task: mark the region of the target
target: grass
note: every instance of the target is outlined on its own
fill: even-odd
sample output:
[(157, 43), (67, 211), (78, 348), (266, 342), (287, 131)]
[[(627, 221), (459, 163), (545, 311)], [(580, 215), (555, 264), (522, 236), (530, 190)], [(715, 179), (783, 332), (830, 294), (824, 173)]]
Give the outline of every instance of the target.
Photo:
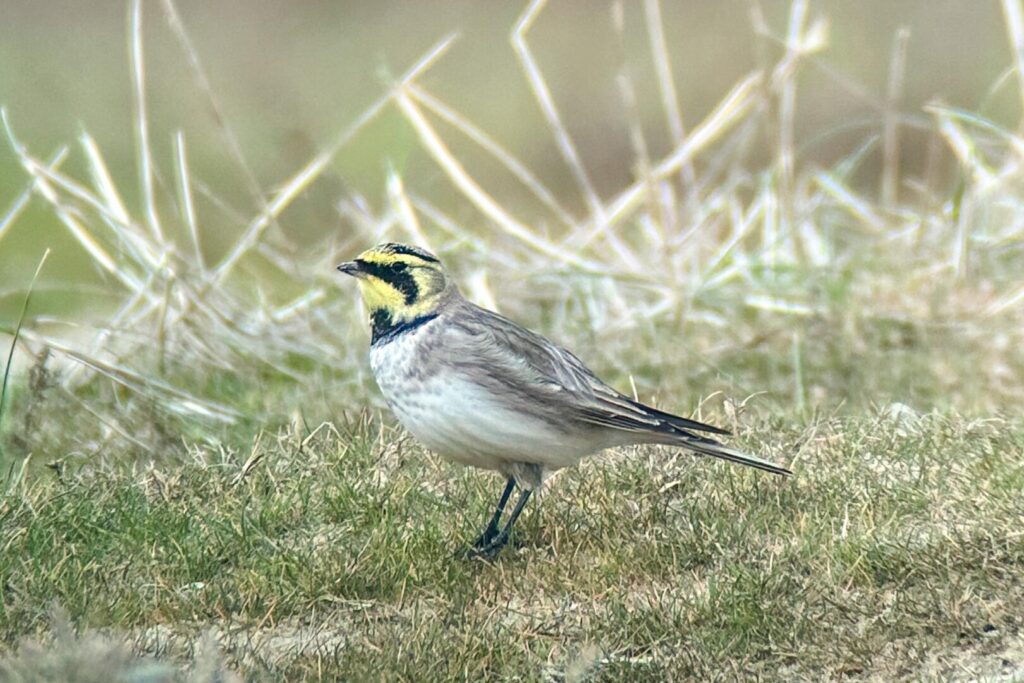
[[(897, 34), (884, 97), (841, 77), (827, 60), (828, 25), (800, 0), (791, 3), (785, 31), (777, 32), (753, 2), (751, 16), (760, 63), (684, 132), (660, 7), (646, 0), (643, 15), (668, 147), (659, 148), (641, 115), (630, 68), (617, 81), (635, 155), (631, 182), (604, 195), (597, 190), (532, 46), (546, 3), (532, 1), (509, 32), (512, 51), (573, 188), (549, 188), (508, 148), (423, 84), (436, 63), (459, 58), (457, 37), (443, 37), (382, 87), (382, 95), (269, 192), (258, 179), (172, 0), (158, 7), (210, 112), (241, 197), (193, 171), (186, 132), (171, 131), (169, 147), (153, 143), (141, 2), (128, 3), (138, 191), (118, 187), (92, 135), (39, 157), (19, 135), (16, 114), (3, 110), (4, 137), (25, 172), (25, 188), (0, 220), (0, 233), (45, 212), (80, 249), (90, 282), (41, 282), (9, 330), (22, 365), (0, 404), (0, 678), (18, 680), (368, 680), (682, 680), (785, 679), (941, 680), (990, 677), (1024, 681), (1024, 546), (1019, 498), (1024, 482), (1024, 314), (1020, 140), (1017, 125), (935, 103), (922, 112), (900, 112), (908, 38)], [(566, 343), (612, 383), (658, 405), (730, 427), (737, 445), (794, 468), (787, 481), (659, 449), (616, 449), (557, 476), (528, 508), (512, 547), (491, 563), (456, 559), (455, 552), (479, 531), (501, 487), (495, 476), (449, 466), (427, 455), (384, 414), (367, 371), (365, 325), (351, 290), (331, 279), (335, 263), (381, 238), (423, 243), (449, 263), (468, 295)], [(282, 227), (296, 204), (350, 146), (378, 126), (403, 126), (433, 165), (429, 182), (390, 171), (382, 199), (349, 196), (338, 207), (345, 228), (319, 244), (296, 246)], [(804, 163), (796, 114), (801, 72), (830, 75), (878, 115), (877, 127), (825, 169)], [(911, 131), (934, 150), (918, 175), (901, 166), (900, 151)], [(1002, 2), (1010, 46), (1024, 45), (1020, 3)], [(5, 282), (2, 296), (26, 303), (33, 286)], [(993, 86), (993, 96), (1014, 86), (1017, 71)], [(452, 189), (461, 208), (455, 217), (443, 206)], [(499, 202), (512, 183), (526, 200)], [(81, 310), (82, 291), (98, 304)], [(624, 6), (612, 21), (621, 36)]]
[(858, 675), (886, 678), (945, 678), (960, 670), (998, 674), (998, 656), (1019, 639), (1024, 551), (1018, 498), (1024, 482), (1024, 423), (998, 420), (972, 421), (952, 415), (902, 413), (855, 419), (819, 419), (804, 430), (759, 421), (743, 425), (739, 441), (761, 452), (790, 451), (798, 475), (787, 481), (655, 449), (633, 449), (597, 458), (556, 478), (525, 518), (513, 549), (491, 564), (456, 560), (452, 555), (480, 527), (501, 483), (496, 478), (442, 464), (373, 418), (260, 441), (236, 456), (198, 449), (188, 465), (135, 472), (99, 470), (63, 481), (38, 479), (2, 501), (0, 570), (5, 578), (0, 630), (6, 642), (49, 630), (52, 605), (60, 604), (85, 633), (99, 632), (183, 665), (211, 630), (227, 666), (257, 678), (398, 679), (504, 678), (559, 679), (583, 669), (598, 680), (764, 677), (815, 679)]

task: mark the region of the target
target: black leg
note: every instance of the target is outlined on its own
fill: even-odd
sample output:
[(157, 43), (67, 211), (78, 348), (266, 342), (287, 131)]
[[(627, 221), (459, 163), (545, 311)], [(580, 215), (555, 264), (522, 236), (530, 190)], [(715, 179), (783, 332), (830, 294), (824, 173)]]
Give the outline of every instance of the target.
[(479, 548), (480, 555), (488, 558), (493, 557), (508, 543), (511, 531), (513, 526), (523, 510), (533, 491), (527, 488), (522, 493), (508, 521), (502, 531), (491, 539), (491, 541), (484, 546)]
[(473, 547), (478, 549), (487, 546), (498, 534), (499, 530), (499, 526), (503, 512), (515, 486), (515, 478), (509, 477), (505, 488), (498, 502), (492, 518), (482, 534), (473, 542)]

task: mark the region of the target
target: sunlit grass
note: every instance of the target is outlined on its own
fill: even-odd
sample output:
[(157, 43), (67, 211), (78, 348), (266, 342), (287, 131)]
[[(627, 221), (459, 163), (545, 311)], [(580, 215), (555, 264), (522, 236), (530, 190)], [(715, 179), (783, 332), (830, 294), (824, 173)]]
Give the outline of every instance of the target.
[(185, 659), (209, 627), (214, 628), (228, 666), (292, 677), (330, 670), (330, 677), (362, 678), (383, 670), (405, 677), (559, 676), (592, 649), (587, 667), (604, 679), (777, 675), (816, 678), (871, 671), (914, 677), (924, 671), (926, 652), (949, 653), (967, 647), (983, 652), (1014, 633), (1023, 595), (1018, 577), (1024, 558), (1017, 499), (1024, 482), (1024, 428), (1018, 423), (902, 413), (847, 420), (821, 420), (804, 429), (784, 429), (759, 421), (743, 425), (739, 438), (748, 448), (790, 453), (797, 473), (791, 481), (771, 478), (662, 449), (645, 448), (604, 456), (556, 478), (524, 520), (512, 548), (492, 564), (456, 560), (455, 554), (480, 526), (501, 484), (497, 478), (441, 464), (371, 419), (337, 429), (327, 424), (302, 443), (297, 433), (254, 442), (252, 452), (229, 456), (196, 450), (192, 463), (131, 473), (107, 470), (63, 480), (38, 479), (0, 505), (5, 542), (0, 564), (7, 586), (0, 628), (5, 641), (48, 629), (52, 604), (61, 604), (81, 627), (96, 626), (143, 649)]
[[(1024, 403), (1024, 232), (1019, 133), (979, 114), (934, 104), (921, 114), (898, 111), (906, 70), (906, 37), (895, 37), (886, 95), (872, 99), (879, 126), (829, 169), (801, 165), (797, 88), (804, 69), (827, 67), (828, 23), (793, 1), (786, 31), (775, 31), (753, 11), (763, 62), (684, 132), (656, 0), (643, 4), (664, 118), (675, 142), (659, 150), (636, 117), (628, 69), (617, 84), (632, 136), (634, 178), (607, 196), (596, 191), (530, 42), (546, 3), (531, 2), (510, 32), (511, 48), (577, 193), (546, 186), (510, 148), (423, 83), (440, 60), (459, 59), (458, 36), (445, 36), (383, 87), (380, 97), (273, 188), (261, 188), (172, 1), (159, 5), (197, 87), (209, 100), (225, 152), (248, 196), (249, 213), (191, 171), (189, 137), (179, 130), (168, 148), (150, 140), (141, 2), (128, 4), (139, 191), (116, 186), (102, 149), (89, 134), (42, 156), (18, 135), (17, 115), (4, 111), (4, 137), (25, 171), (25, 190), (0, 219), (0, 238), (34, 206), (57, 219), (101, 280), (84, 291), (103, 303), (53, 319), (23, 311), (15, 352), (28, 371), (14, 382), (3, 415), (0, 500), (0, 678), (143, 671), (162, 681), (195, 663), (194, 680), (209, 680), (220, 666), (250, 678), (575, 680), (825, 678), (944, 679), (960, 673), (1019, 676), (1024, 548), (1017, 497), (1024, 484), (1024, 429), (1013, 408)], [(616, 386), (678, 413), (693, 412), (736, 431), (738, 444), (795, 470), (792, 480), (776, 480), (665, 450), (631, 449), (602, 455), (556, 478), (526, 514), (512, 548), (492, 564), (459, 560), (455, 553), (478, 532), (500, 486), (492, 476), (437, 463), (382, 415), (365, 363), (366, 333), (355, 293), (333, 279), (333, 264), (384, 238), (421, 243), (449, 263), (467, 295), (565, 343)], [(405, 124), (467, 212), (454, 216), (392, 169), (382, 198), (344, 197), (338, 207), (345, 229), (313, 248), (294, 246), (276, 223), (349, 147), (385, 116)], [(920, 178), (900, 169), (901, 134), (912, 127), (940, 149)], [(521, 207), (500, 201), (511, 184), (547, 217), (525, 221)], [(880, 181), (866, 189), (859, 173), (872, 155), (880, 155)], [(1012, 45), (1020, 44), (1018, 3), (1003, 2)], [(5, 299), (29, 302), (20, 283), (3, 282)], [(43, 287), (49, 297), (76, 289), (73, 283)]]

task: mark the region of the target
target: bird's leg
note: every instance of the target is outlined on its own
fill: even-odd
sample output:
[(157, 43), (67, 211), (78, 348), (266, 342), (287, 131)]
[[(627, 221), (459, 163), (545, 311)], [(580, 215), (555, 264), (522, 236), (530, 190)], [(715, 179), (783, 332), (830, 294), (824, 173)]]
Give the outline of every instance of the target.
[(508, 521), (502, 531), (492, 538), (491, 541), (484, 546), (479, 548), (479, 551), (482, 556), (490, 558), (497, 554), (508, 542), (512, 528), (524, 508), (532, 493), (532, 489), (525, 489), (522, 493)]
[(515, 482), (514, 478), (509, 476), (506, 486), (498, 502), (492, 518), (482, 534), (473, 542), (473, 547), (479, 549), (488, 545), (499, 533), (499, 526), (503, 512), (515, 486)]

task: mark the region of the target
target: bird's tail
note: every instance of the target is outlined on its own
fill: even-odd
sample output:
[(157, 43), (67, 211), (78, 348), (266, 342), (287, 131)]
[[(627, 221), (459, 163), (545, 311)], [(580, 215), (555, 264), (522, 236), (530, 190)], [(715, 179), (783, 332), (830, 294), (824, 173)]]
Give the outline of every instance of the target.
[(742, 452), (728, 447), (713, 439), (681, 431), (670, 440), (666, 439), (660, 443), (681, 446), (702, 455), (710, 456), (780, 475), (792, 475), (790, 470), (774, 463)]

